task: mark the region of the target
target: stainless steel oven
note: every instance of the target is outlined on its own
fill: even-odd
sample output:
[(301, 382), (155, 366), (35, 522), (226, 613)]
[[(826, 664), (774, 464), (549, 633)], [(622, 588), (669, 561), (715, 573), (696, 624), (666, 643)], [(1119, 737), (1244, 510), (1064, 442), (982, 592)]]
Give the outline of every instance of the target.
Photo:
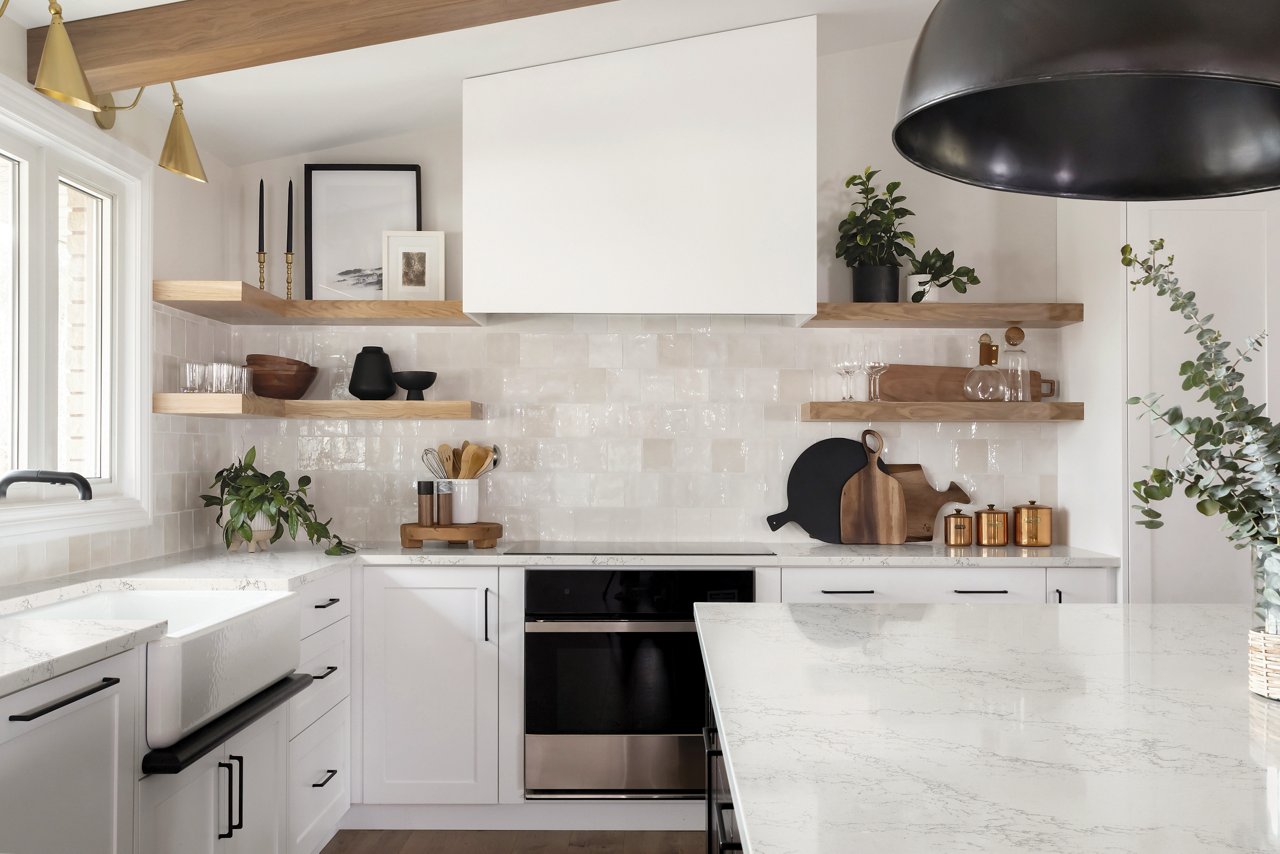
[(753, 570), (665, 569), (530, 569), (526, 571), (525, 676), (525, 785), (528, 798), (702, 798), (705, 790), (703, 743), (705, 681), (693, 616), (693, 604), (702, 601), (754, 601)]

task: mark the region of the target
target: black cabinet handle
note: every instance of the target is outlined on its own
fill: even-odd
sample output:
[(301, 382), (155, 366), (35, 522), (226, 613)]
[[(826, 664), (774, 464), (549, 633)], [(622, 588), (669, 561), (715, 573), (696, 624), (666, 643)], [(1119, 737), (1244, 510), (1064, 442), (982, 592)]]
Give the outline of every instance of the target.
[(239, 821), (230, 825), (231, 831), (243, 829), (244, 823), (244, 818), (243, 814), (244, 806), (244, 756), (230, 755), (227, 757), (239, 765), (238, 782), (238, 805)]
[(316, 609), (325, 609), (337, 604), (341, 601), (339, 598), (330, 598), (324, 604), (319, 604), (312, 606)]
[(876, 590), (832, 590), (822, 589), (820, 592), (825, 595), (873, 595)]
[(219, 768), (225, 768), (228, 774), (227, 779), (227, 820), (228, 830), (225, 834), (221, 833), (216, 834), (218, 839), (227, 839), (232, 838), (235, 829), (232, 819), (232, 814), (234, 795), (233, 767), (230, 763), (218, 762), (217, 764)]
[(484, 642), (490, 642), (489, 625), (489, 604), (490, 588), (485, 587), (484, 592)]
[(979, 595), (1005, 595), (1010, 592), (1007, 590), (954, 590), (954, 594)]
[(328, 769), (325, 778), (319, 782), (310, 785), (314, 788), (324, 788), (338, 773), (337, 769)]
[(729, 802), (716, 803), (716, 816), (718, 833), (719, 849), (720, 852), (736, 851), (743, 851), (743, 846), (739, 842), (726, 841), (728, 836), (724, 815), (725, 811), (733, 811), (733, 804)]
[(10, 715), (8, 719), (13, 722), (29, 722), (91, 696), (117, 684), (121, 681), (119, 678), (105, 677), (101, 681), (82, 690), (55, 700), (46, 705), (21, 714)]
[(1057, 598), (1057, 603), (1062, 605), (1063, 601), (1063, 591), (1060, 589), (1056, 589), (1055, 591)]
[(317, 681), (326, 679), (339, 669), (337, 666), (327, 666), (324, 673), (320, 675), (314, 675), (312, 680)]
[(716, 746), (716, 741), (718, 737), (718, 732), (716, 728), (712, 726), (707, 726), (702, 728), (702, 734), (705, 754), (709, 757), (718, 757), (722, 756), (722, 750)]

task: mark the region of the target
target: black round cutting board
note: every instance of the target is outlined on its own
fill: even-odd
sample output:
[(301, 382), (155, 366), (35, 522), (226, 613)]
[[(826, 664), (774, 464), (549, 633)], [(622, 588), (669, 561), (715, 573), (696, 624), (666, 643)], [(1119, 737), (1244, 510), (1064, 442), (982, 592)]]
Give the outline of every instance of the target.
[[(796, 522), (814, 539), (835, 544), (841, 543), (840, 509), (842, 490), (850, 478), (867, 465), (867, 452), (861, 441), (845, 438), (830, 438), (818, 442), (803, 451), (792, 466), (787, 485), (788, 508), (782, 512), (766, 518), (771, 530), (776, 531), (789, 522)], [(882, 458), (878, 468), (888, 471)]]

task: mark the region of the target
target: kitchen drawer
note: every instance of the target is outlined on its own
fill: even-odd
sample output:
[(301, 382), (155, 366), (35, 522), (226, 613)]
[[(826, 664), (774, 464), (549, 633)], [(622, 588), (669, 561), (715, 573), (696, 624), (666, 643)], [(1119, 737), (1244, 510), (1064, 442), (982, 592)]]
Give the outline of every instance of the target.
[(1109, 604), (1117, 602), (1117, 568), (1051, 568), (1047, 570), (1046, 593), (1046, 601), (1052, 604)]
[(288, 745), (288, 854), (315, 854), (331, 839), (340, 820), (350, 807), (350, 715), (349, 700), (344, 700)]
[(305, 638), (351, 614), (350, 572), (346, 569), (339, 572), (302, 587), (297, 592), (301, 605), (302, 616), (300, 637)]
[(311, 673), (316, 680), (301, 693), (289, 701), (288, 708), (288, 738), (292, 739), (350, 695), (350, 618), (345, 618), (302, 640), (299, 672)]
[(789, 603), (819, 602), (832, 603), (907, 603), (922, 604), (963, 602), (986, 603), (1043, 603), (1045, 599), (1045, 571), (1039, 568), (1017, 569), (883, 568), (789, 568), (782, 571), (783, 601)]

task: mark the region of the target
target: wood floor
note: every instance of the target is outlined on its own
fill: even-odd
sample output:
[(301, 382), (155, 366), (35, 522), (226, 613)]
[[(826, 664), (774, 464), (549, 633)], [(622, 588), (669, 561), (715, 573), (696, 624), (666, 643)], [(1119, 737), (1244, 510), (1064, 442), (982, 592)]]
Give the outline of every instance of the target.
[(705, 835), (696, 832), (532, 831), (341, 831), (320, 854), (562, 854), (704, 854), (706, 848)]

